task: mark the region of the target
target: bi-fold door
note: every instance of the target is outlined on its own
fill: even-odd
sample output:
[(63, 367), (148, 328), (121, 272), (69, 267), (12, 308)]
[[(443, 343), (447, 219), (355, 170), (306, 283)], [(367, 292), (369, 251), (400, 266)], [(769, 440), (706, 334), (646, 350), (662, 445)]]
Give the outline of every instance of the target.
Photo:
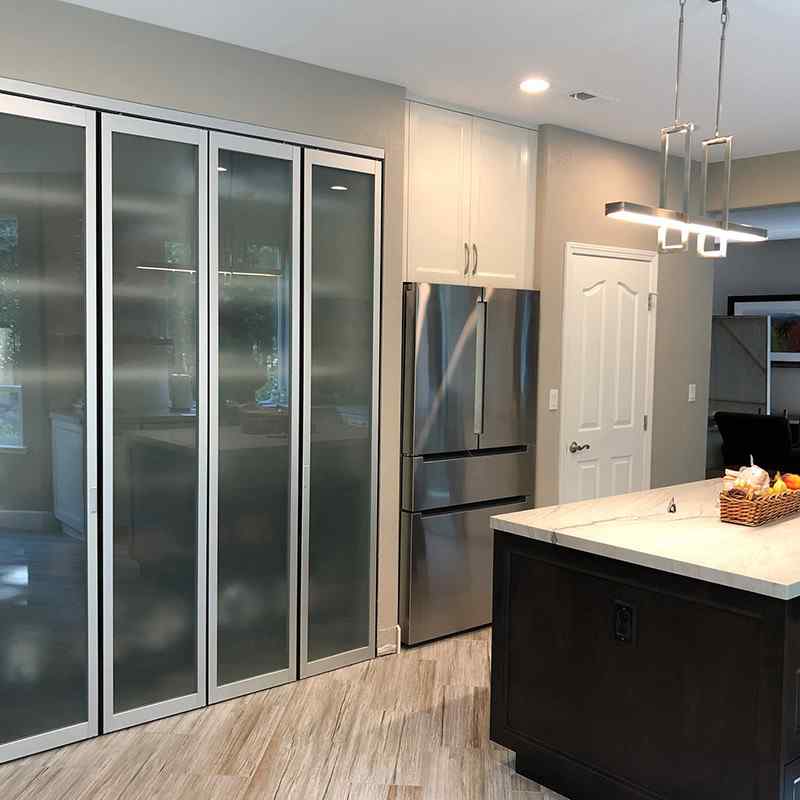
[(300, 678), (375, 656), (377, 514), (379, 333), (380, 316), (381, 164), (373, 160), (309, 150), (305, 151), (304, 290), (304, 418), (300, 632)]
[(0, 99), (0, 510), (0, 762), (97, 735), (97, 459), (95, 255), (95, 115), (89, 111), (3, 95)]
[[(0, 761), (188, 710), (375, 656), (375, 619), (381, 168), (378, 162), (182, 126), (4, 97), (0, 101), (0, 464), (6, 494), (0, 508)], [(101, 297), (98, 293), (95, 204), (102, 199)], [(102, 455), (102, 548), (98, 546), (97, 455)], [(95, 120), (101, 119), (101, 184), (96, 184)], [(97, 332), (103, 336), (98, 388)], [(99, 443), (97, 397), (104, 408)], [(305, 159), (305, 218), (300, 207)], [(301, 411), (306, 424), (301, 464)], [(301, 237), (306, 253), (301, 284)], [(102, 587), (96, 581), (102, 553)]]
[(299, 484), (300, 364), (300, 148), (212, 132), (210, 142), (210, 386), (209, 521), (209, 700), (213, 702), (287, 682), (296, 678), (297, 572)]
[(207, 386), (207, 131), (111, 115), (102, 115), (103, 366), (103, 708), (105, 732), (198, 707), (206, 703), (206, 548), (208, 397)]

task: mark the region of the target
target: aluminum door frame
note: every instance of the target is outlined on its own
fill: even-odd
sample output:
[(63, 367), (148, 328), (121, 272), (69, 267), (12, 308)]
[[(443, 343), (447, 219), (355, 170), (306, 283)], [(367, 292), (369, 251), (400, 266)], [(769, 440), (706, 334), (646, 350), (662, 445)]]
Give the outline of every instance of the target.
[[(380, 397), (381, 296), (382, 278), (382, 162), (369, 159), (310, 149), (304, 150), (304, 182), (303, 347), (303, 422), (300, 619), (300, 646), (299, 677), (304, 678), (376, 657), (376, 631), (378, 488)], [(374, 175), (374, 220), (372, 398), (371, 441), (370, 586), (368, 642), (366, 646), (312, 661), (308, 661), (309, 513), (311, 464), (311, 402), (310, 398), (311, 376), (312, 313), (311, 292), (313, 263), (311, 246), (313, 231), (313, 166), (321, 166)]]
[[(108, 410), (103, 416), (102, 437), (103, 453), (102, 599), (103, 683), (103, 732), (106, 733), (201, 707), (206, 704), (207, 539), (208, 439), (208, 131), (200, 129), (105, 113), (101, 115), (102, 287), (102, 387), (104, 408)], [(112, 140), (115, 133), (189, 144), (197, 147), (198, 185), (197, 231), (198, 321), (197, 497), (196, 612), (197, 627), (196, 658), (197, 689), (194, 693), (117, 713), (114, 709), (114, 652), (113, 605), (114, 577), (113, 539), (114, 529), (113, 510), (114, 492), (113, 469), (113, 219), (113, 155)]]
[(98, 481), (97, 378), (97, 344), (96, 249), (97, 245), (96, 204), (96, 112), (25, 98), (0, 95), (0, 114), (10, 115), (80, 127), (85, 129), (84, 152), (84, 199), (85, 329), (86, 406), (85, 411), (85, 489), (87, 581), (87, 700), (88, 720), (62, 728), (0, 744), (0, 763), (96, 736), (98, 732), (98, 583), (97, 557), (98, 531), (97, 492)]
[[(211, 132), (209, 146), (209, 441), (208, 522), (209, 539), (208, 578), (208, 677), (209, 703), (215, 703), (296, 680), (297, 660), (297, 563), (299, 496), (300, 360), (300, 286), (301, 276), (300, 237), (301, 217), (300, 206), (301, 192), (300, 147), (230, 134)], [(289, 664), (287, 668), (222, 685), (218, 684), (218, 588), (219, 412), (218, 382), (219, 375), (219, 184), (217, 180), (220, 150), (233, 151), (292, 162), (292, 209), (291, 362), (290, 459), (288, 553), (289, 619)]]

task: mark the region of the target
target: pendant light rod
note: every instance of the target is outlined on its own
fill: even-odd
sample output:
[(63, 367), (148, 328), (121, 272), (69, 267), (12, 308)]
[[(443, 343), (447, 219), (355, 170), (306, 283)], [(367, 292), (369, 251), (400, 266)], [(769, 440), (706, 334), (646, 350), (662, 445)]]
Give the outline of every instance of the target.
[(674, 121), (677, 126), (680, 119), (680, 93), (682, 72), (683, 52), (684, 35), (685, 25), (685, 8), (686, 0), (679, 0), (680, 6), (680, 10), (678, 32), (677, 55), (675, 91), (674, 114)]
[(716, 115), (715, 130), (715, 137), (719, 137), (720, 133), (720, 122), (722, 102), (723, 78), (725, 66), (726, 46), (726, 34), (729, 17), (728, 4), (728, 0), (722, 0), (721, 23), (721, 31), (719, 57), (719, 63), (717, 93)]

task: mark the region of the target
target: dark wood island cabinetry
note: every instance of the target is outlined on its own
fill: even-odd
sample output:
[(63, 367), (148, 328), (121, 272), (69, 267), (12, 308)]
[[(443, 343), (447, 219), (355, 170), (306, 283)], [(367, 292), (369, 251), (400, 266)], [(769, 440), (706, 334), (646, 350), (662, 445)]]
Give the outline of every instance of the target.
[[(776, 565), (793, 557), (784, 545), (800, 534), (800, 520), (756, 530), (724, 526), (713, 516), (714, 481), (666, 490), (677, 496), (678, 515), (668, 515), (657, 490), (619, 498), (494, 517), (494, 619), (492, 657), (491, 739), (516, 752), (518, 772), (574, 800), (800, 800), (800, 602), (796, 583), (775, 575)], [(688, 552), (705, 536), (712, 546), (723, 546), (723, 537), (736, 555), (691, 559)], [(800, 574), (800, 558), (780, 567)], [(618, 507), (627, 502), (628, 516)]]

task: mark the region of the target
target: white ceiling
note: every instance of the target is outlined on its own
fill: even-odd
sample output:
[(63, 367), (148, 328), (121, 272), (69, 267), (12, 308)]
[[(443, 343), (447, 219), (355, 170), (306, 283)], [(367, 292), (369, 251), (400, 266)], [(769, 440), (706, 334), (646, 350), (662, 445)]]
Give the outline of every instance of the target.
[[(525, 124), (555, 123), (647, 147), (656, 147), (658, 128), (671, 122), (678, 0), (505, 0), (499, 3), (481, 0), (235, 0), (72, 0), (76, 4), (405, 86), (411, 95)], [(800, 2), (796, 0), (730, 0), (728, 68), (722, 130), (736, 135), (735, 157), (800, 149), (800, 103), (795, 101), (800, 62)], [(683, 115), (700, 125), (700, 136), (712, 135), (720, 6), (704, 0), (688, 0)], [(544, 96), (524, 96), (517, 87), (521, 79), (534, 75), (548, 76), (554, 87)], [(586, 90), (615, 100), (578, 103), (566, 97), (572, 90)]]

